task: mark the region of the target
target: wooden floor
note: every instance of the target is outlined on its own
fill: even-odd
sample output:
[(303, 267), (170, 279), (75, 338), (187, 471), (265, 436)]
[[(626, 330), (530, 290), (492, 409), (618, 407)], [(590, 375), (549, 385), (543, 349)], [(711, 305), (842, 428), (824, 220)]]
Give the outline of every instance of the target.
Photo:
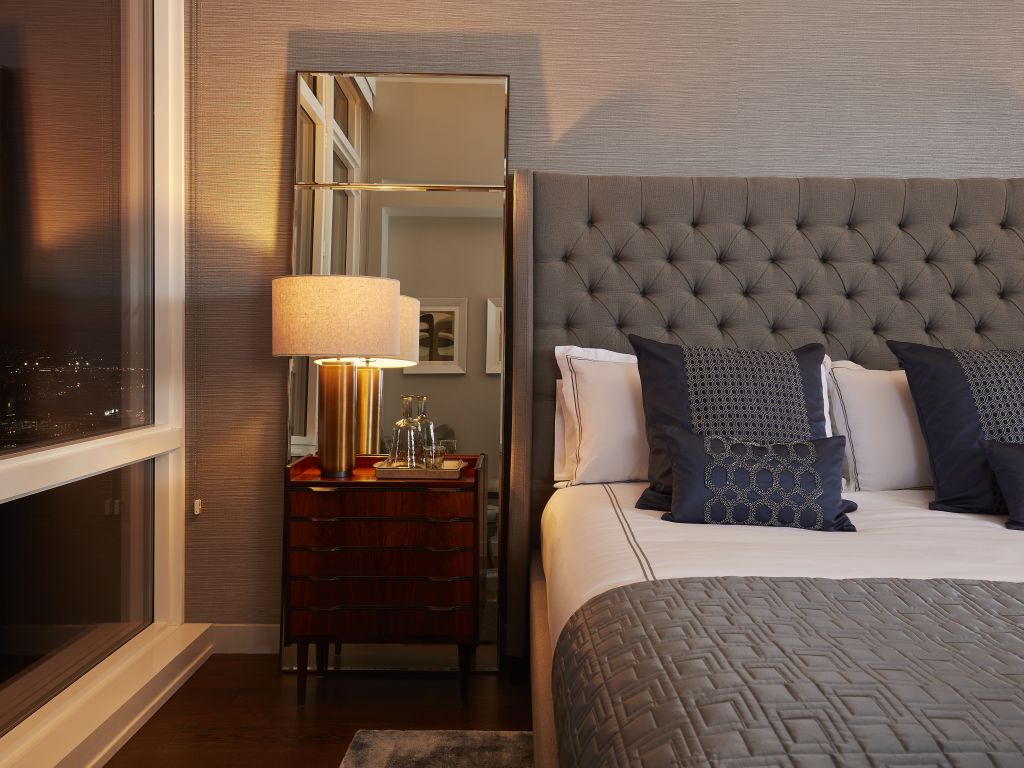
[(382, 729), (468, 729), (529, 730), (531, 726), (529, 683), (511, 681), (506, 675), (481, 673), (471, 676), (469, 705), (461, 705), (456, 674), (335, 672), (324, 678), (310, 677), (306, 706), (296, 707), (296, 675), (278, 672), (276, 656), (214, 655), (108, 763), (109, 768), (125, 768), (129, 766), (167, 767), (300, 766), (304, 768), (337, 768), (354, 733), (361, 728)]

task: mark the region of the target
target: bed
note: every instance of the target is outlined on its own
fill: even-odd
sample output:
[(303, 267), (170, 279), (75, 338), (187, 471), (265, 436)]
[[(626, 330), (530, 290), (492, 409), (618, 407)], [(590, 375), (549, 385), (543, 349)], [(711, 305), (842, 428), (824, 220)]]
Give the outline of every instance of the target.
[(510, 585), (529, 575), (529, 603), (509, 591), (509, 624), (529, 613), (537, 764), (547, 765), (734, 765), (1019, 764), (1024, 746), (1024, 544), (998, 517), (930, 511), (928, 490), (847, 494), (858, 506), (855, 535), (732, 526), (673, 525), (633, 505), (644, 485), (620, 482), (553, 489), (554, 346), (566, 343), (629, 352), (628, 333), (697, 346), (781, 349), (822, 342), (831, 356), (881, 370), (897, 367), (884, 342), (891, 337), (943, 347), (1014, 349), (1024, 337), (1024, 183), (1018, 180), (789, 179), (699, 179), (684, 177), (601, 177), (521, 172), (516, 177), (511, 499), (508, 532)]

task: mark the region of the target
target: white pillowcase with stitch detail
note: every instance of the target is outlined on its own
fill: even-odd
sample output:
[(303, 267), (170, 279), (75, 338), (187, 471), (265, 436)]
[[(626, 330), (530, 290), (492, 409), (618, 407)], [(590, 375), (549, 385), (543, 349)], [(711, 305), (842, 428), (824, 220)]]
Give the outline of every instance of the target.
[(869, 370), (850, 361), (833, 361), (828, 377), (835, 432), (846, 437), (846, 460), (851, 491), (879, 491), (927, 488), (933, 485), (926, 445), (922, 434), (905, 372), (901, 370)]
[[(557, 445), (555, 479), (577, 484), (642, 480), (647, 477), (649, 452), (646, 435), (640, 380), (635, 356), (601, 349), (560, 346), (554, 350), (561, 377), (560, 397), (562, 429), (564, 435), (563, 462), (559, 474)], [(556, 434), (559, 413), (556, 406)]]

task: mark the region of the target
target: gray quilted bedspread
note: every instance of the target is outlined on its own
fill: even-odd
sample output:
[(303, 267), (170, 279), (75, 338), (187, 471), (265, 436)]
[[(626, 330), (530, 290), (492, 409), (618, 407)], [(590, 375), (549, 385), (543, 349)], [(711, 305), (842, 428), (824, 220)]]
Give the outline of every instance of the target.
[(616, 588), (591, 600), (572, 617), (558, 639), (552, 681), (562, 766), (800, 766), (1024, 766), (1024, 584), (938, 580), (855, 580), (740, 578), (730, 577), (649, 581)]

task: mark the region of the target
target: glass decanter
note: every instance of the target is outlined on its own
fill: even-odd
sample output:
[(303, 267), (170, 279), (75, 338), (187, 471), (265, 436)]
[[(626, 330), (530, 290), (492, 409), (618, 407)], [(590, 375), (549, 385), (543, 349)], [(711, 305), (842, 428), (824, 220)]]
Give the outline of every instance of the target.
[(417, 395), (417, 415), (414, 420), (417, 424), (417, 451), (416, 456), (420, 466), (426, 466), (425, 452), (434, 448), (436, 444), (435, 438), (434, 423), (426, 416), (427, 404), (427, 395)]
[(388, 459), (388, 466), (400, 468), (415, 468), (422, 465), (422, 451), (419, 434), (420, 426), (417, 418), (413, 416), (413, 404), (414, 396), (405, 394), (402, 398), (403, 416), (394, 424), (392, 443)]

